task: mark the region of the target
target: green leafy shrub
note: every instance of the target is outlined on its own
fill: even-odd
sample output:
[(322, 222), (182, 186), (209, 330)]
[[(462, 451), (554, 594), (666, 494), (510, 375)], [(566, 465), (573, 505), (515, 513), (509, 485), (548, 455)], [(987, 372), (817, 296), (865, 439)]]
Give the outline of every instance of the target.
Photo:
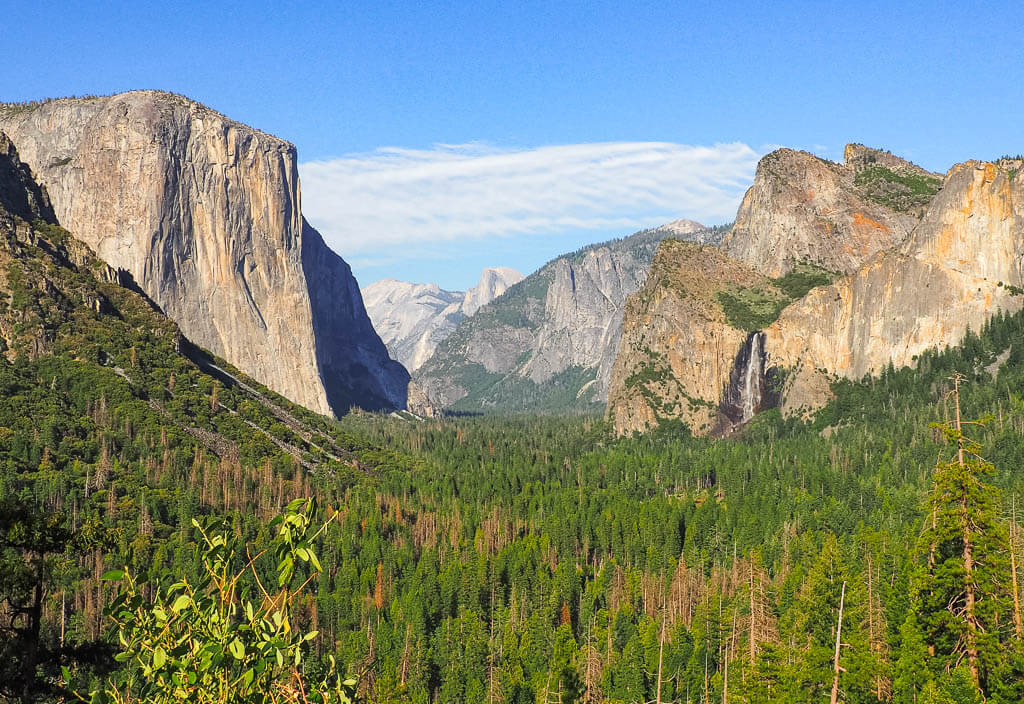
[[(200, 543), (201, 578), (194, 583), (186, 579), (175, 580), (167, 573), (153, 585), (123, 569), (105, 573), (104, 580), (120, 582), (120, 591), (105, 611), (113, 621), (121, 651), (115, 658), (124, 667), (86, 702), (119, 704), (138, 701), (160, 704), (184, 701), (213, 704), (306, 702), (348, 704), (354, 696), (355, 681), (342, 678), (333, 657), (305, 666), (310, 643), (318, 634), (293, 627), (292, 603), (323, 569), (312, 546), (328, 525), (313, 530), (314, 501), (299, 498), (289, 504), (285, 512), (269, 524), (277, 531), (272, 546), (254, 554), (219, 520), (193, 521)], [(276, 584), (264, 584), (260, 577), (261, 564), (270, 557), (276, 565)], [(300, 565), (310, 573), (297, 588), (291, 589)]]

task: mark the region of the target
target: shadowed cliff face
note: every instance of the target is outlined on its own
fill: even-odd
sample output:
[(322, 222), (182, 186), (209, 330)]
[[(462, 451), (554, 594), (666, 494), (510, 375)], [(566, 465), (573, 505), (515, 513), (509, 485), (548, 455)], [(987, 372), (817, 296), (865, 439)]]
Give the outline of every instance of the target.
[[(318, 234), (307, 246), (302, 218), (294, 146), (234, 121), (181, 96), (147, 90), (97, 99), (57, 100), (29, 109), (0, 106), (0, 124), (49, 193), (58, 221), (90, 246), (109, 264), (130, 271), (141, 288), (180, 326), (185, 335), (296, 402), (323, 413), (344, 412), (352, 401), (379, 408), (384, 400), (400, 408), (402, 374), (395, 372), (368, 321), (349, 269), (340, 258), (328, 256)], [(356, 317), (326, 313), (326, 299), (311, 300), (322, 279), (339, 309)], [(366, 373), (348, 379), (347, 372), (361, 368), (343, 362), (347, 345), (358, 350), (355, 364), (366, 366)], [(340, 395), (328, 389), (344, 385), (349, 390)]]
[(385, 346), (375, 331), (366, 312), (358, 286), (348, 264), (327, 247), (319, 233), (303, 220), (302, 263), (308, 280), (314, 282), (309, 291), (317, 360), (330, 407), (340, 414), (353, 405), (369, 410), (401, 409), (406, 407), (409, 374), (401, 364), (389, 358)]
[(48, 222), (55, 222), (55, 217), (47, 194), (33, 179), (30, 169), (21, 161), (15, 147), (6, 134), (0, 131), (0, 207), (7, 213), (29, 221), (38, 218)]
[(723, 417), (717, 433), (723, 433), (748, 422), (759, 412), (777, 406), (779, 399), (774, 387), (775, 370), (767, 367), (764, 346), (764, 332), (756, 331), (750, 333), (735, 359), (729, 382), (724, 391), (720, 406), (720, 411)]

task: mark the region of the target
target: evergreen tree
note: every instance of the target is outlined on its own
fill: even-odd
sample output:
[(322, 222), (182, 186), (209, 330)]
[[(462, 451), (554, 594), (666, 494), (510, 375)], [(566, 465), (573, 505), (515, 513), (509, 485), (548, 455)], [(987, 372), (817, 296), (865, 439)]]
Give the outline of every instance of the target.
[(897, 704), (914, 704), (918, 701), (926, 683), (932, 680), (928, 667), (928, 650), (915, 615), (912, 611), (901, 626), (899, 636), (899, 655), (895, 664), (895, 674), (893, 686), (893, 701)]
[(924, 527), (918, 545), (919, 559), (924, 563), (913, 588), (918, 621), (931, 656), (932, 667), (937, 673), (951, 672), (963, 663), (976, 690), (986, 696), (995, 689), (997, 673), (1005, 666), (1005, 650), (1012, 628), (1007, 534), (996, 513), (1000, 500), (999, 490), (989, 482), (995, 467), (980, 456), (981, 446), (965, 436), (960, 415), (959, 376), (954, 376), (955, 417), (949, 425), (937, 425), (957, 453), (951, 461), (938, 463), (933, 474), (932, 487), (926, 503)]

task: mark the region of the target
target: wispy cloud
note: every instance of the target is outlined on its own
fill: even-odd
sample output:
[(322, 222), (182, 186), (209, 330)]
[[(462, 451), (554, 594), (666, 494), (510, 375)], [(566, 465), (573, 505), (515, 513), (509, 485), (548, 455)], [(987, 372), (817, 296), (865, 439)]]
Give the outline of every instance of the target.
[(389, 148), (300, 165), (305, 216), (342, 255), (372, 255), (397, 246), (410, 247), (439, 245), (469, 238), (556, 233), (579, 230), (633, 229), (681, 217), (712, 222), (731, 219), (746, 187), (751, 181), (759, 154), (743, 143), (694, 146), (655, 142), (616, 142), (510, 149), (484, 144), (440, 145), (424, 150)]

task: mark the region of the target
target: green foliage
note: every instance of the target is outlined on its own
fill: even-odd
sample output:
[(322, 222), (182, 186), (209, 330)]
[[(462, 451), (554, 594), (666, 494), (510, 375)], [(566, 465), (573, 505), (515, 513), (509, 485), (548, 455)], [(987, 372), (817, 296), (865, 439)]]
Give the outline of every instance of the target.
[(1006, 615), (1010, 613), (1010, 586), (1009, 544), (1005, 529), (996, 516), (1001, 502), (998, 489), (989, 482), (994, 473), (994, 466), (980, 457), (981, 446), (964, 435), (957, 425), (935, 424), (957, 451), (960, 458), (938, 464), (933, 475), (933, 486), (925, 507), (924, 527), (918, 542), (919, 559), (923, 564), (913, 587), (917, 617), (931, 653), (933, 671), (950, 671), (963, 661), (970, 667), (974, 686), (985, 696), (992, 693), (997, 673), (1003, 666), (1006, 646), (1011, 642), (1012, 624)]
[(453, 378), (467, 388), (475, 389), (474, 393), (463, 398), (451, 405), (451, 410), (457, 413), (475, 413), (492, 412), (497, 407), (508, 413), (524, 412), (528, 411), (540, 414), (572, 412), (579, 413), (597, 413), (602, 410), (601, 405), (587, 400), (591, 394), (586, 393), (588, 386), (596, 377), (597, 370), (573, 366), (553, 376), (541, 384), (515, 372), (503, 375), (487, 372), (483, 365), (469, 364), (463, 366)]
[(855, 184), (863, 189), (867, 197), (885, 206), (898, 211), (907, 211), (927, 204), (941, 187), (941, 179), (911, 171), (896, 171), (877, 164), (868, 167), (858, 173), (855, 178)]
[[(111, 681), (145, 687), (143, 664), (173, 680), (177, 660), (202, 653), (175, 652), (174, 628), (218, 602), (209, 573), (240, 577), (218, 632), (206, 617), (192, 627), (218, 640), (214, 670), (259, 654), (254, 634), (261, 628), (277, 639), (278, 593), (295, 593), (288, 615), (291, 635), (320, 631), (301, 651), (299, 674), (319, 682), (321, 660), (359, 675), (360, 695), (374, 702), (535, 702), (541, 699), (652, 701), (662, 654), (662, 699), (801, 703), (827, 684), (826, 650), (837, 616), (837, 591), (847, 581), (841, 687), (846, 701), (877, 704), (891, 687), (896, 701), (960, 700), (968, 674), (919, 657), (933, 622), (918, 594), (916, 540), (937, 454), (927, 424), (949, 418), (948, 377), (956, 369), (968, 376), (961, 395), (966, 415), (994, 412), (996, 420), (976, 430), (993, 468), (984, 483), (999, 487), (1006, 501), (993, 500), (998, 524), (1022, 489), (1024, 401), (1024, 315), (999, 316), (956, 348), (920, 355), (916, 369), (887, 370), (877, 378), (835, 384), (836, 399), (810, 424), (765, 413), (742, 436), (725, 442), (692, 437), (679, 426), (636, 438), (615, 438), (596, 417), (469, 417), (421, 422), (358, 413), (337, 422), (303, 411), (183, 342), (174, 327), (134, 293), (94, 278), (92, 266), (70, 251), (24, 244), (4, 250), (17, 262), (19, 313), (3, 320), (29, 324), (18, 335), (23, 352), (0, 361), (0, 495), (41, 515), (67, 515), (75, 528), (93, 524), (110, 539), (103, 545), (54, 553), (39, 640), (57, 652), (62, 619), (68, 646), (104, 642), (101, 607), (114, 601), (113, 585), (136, 590), (118, 609), (128, 643), (158, 642), (165, 656), (138, 647)], [(265, 521), (296, 497), (314, 495), (332, 517), (315, 548), (324, 573), (303, 592), (297, 588), (317, 567), (299, 554), (298, 530), (286, 553), (274, 553), (287, 539), (270, 535)], [(991, 667), (991, 701), (1018, 701), (1020, 662), (1008, 653)], [(102, 672), (82, 664), (71, 669), (79, 692), (107, 681)], [(222, 569), (201, 558), (220, 534)], [(582, 371), (554, 393), (574, 394), (589, 379)], [(243, 545), (268, 547), (249, 571)], [(295, 656), (271, 664), (282, 677)], [(99, 579), (113, 569), (124, 573), (117, 583)], [(156, 621), (155, 607), (164, 609), (166, 634)], [(39, 667), (36, 681), (52, 680), (49, 668)], [(196, 550), (192, 519), (203, 528)], [(1000, 630), (1013, 621), (1001, 606)]]
[[(332, 656), (315, 668), (306, 666), (311, 642), (319, 633), (293, 628), (292, 610), (302, 591), (322, 570), (313, 545), (326, 527), (311, 531), (315, 503), (296, 499), (270, 525), (278, 531), (273, 545), (254, 554), (216, 520), (193, 521), (199, 540), (201, 577), (195, 582), (167, 573), (150, 581), (134, 577), (128, 569), (107, 572), (102, 579), (121, 583), (120, 590), (105, 611), (114, 622), (121, 650), (115, 658), (124, 666), (103, 690), (94, 691), (87, 701), (99, 703), (143, 701), (156, 704), (186, 701), (202, 703), (308, 702), (349, 704), (353, 698), (355, 681), (342, 678)], [(261, 560), (270, 559), (276, 563), (276, 585), (265, 585), (259, 577)], [(312, 573), (297, 589), (291, 589), (300, 565)]]
[(813, 288), (830, 284), (835, 278), (835, 274), (812, 264), (803, 262), (795, 265), (787, 274), (774, 280), (774, 285), (778, 288), (791, 300), (796, 300), (801, 298)]
[(806, 263), (797, 263), (786, 275), (773, 280), (771, 288), (747, 288), (737, 287), (716, 292), (716, 297), (722, 310), (731, 326), (750, 332), (763, 329), (775, 321), (786, 306), (804, 296), (813, 288), (831, 283), (835, 275), (817, 266)]
[(773, 292), (757, 289), (739, 288), (732, 291), (721, 290), (716, 293), (717, 300), (730, 325), (736, 328), (748, 331), (755, 331), (765, 328), (777, 319), (780, 312), (789, 301)]

